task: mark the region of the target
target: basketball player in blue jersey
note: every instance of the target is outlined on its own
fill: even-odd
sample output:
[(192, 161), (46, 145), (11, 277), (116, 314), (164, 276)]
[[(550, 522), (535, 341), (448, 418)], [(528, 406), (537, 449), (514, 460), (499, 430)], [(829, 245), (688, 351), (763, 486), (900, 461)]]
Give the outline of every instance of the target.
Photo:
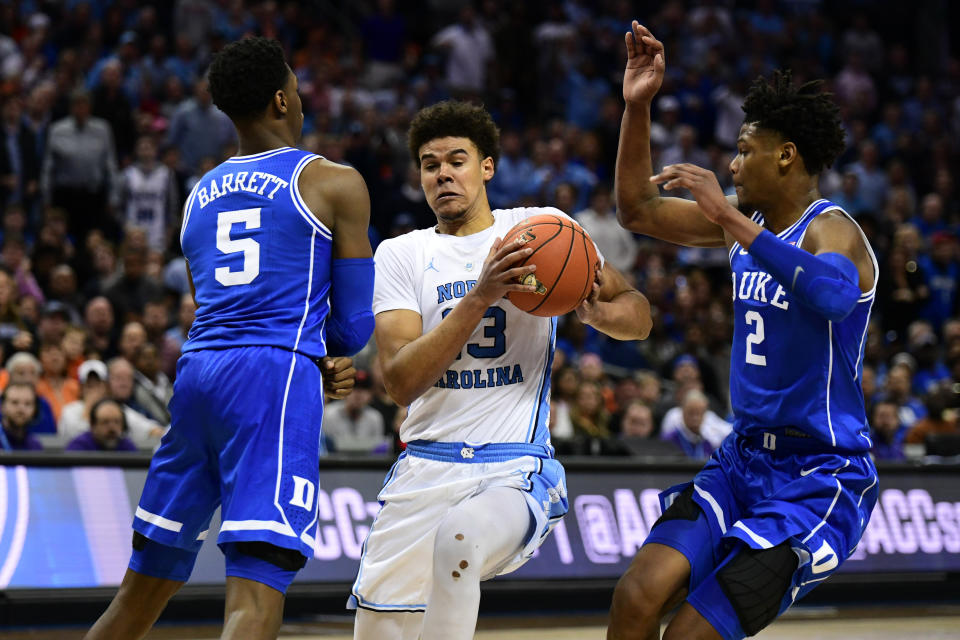
[[(491, 211), (484, 185), (494, 176), (499, 134), (487, 111), (467, 103), (446, 102), (421, 110), (408, 131), (410, 153), (420, 168), (421, 185), (438, 225), (385, 241), (378, 247), (374, 306), (378, 352), (388, 393), (400, 404), (410, 406), (399, 433), (407, 448), (388, 475), (379, 497), (383, 505), (366, 539), (351, 602), (357, 609), (354, 637), (360, 640), (466, 640), (474, 637), (482, 580), (517, 569), (533, 553), (567, 509), (564, 469), (553, 456), (548, 428), (550, 375), (557, 320), (524, 313), (503, 297), (510, 291), (536, 291), (535, 285), (519, 285), (519, 278), (536, 272), (534, 267), (515, 264), (532, 253), (519, 243), (500, 241), (517, 222), (541, 213), (565, 214), (555, 209), (522, 208)], [(604, 333), (623, 340), (645, 338), (651, 326), (649, 303), (612, 267), (606, 264), (591, 296), (576, 311), (581, 319)]]
[[(673, 640), (737, 639), (756, 634), (792, 604), (832, 574), (857, 546), (877, 498), (877, 474), (868, 454), (870, 443), (859, 379), (867, 324), (876, 284), (877, 266), (870, 246), (856, 223), (841, 209), (818, 195), (818, 175), (845, 147), (837, 108), (815, 82), (794, 87), (789, 73), (776, 73), (771, 84), (759, 79), (750, 89), (743, 105), (745, 115), (731, 167), (737, 196), (725, 198), (713, 172), (688, 164), (668, 166), (652, 176), (650, 148), (650, 104), (662, 81), (665, 65), (663, 45), (635, 21), (626, 37), (628, 56), (622, 91), (626, 101), (616, 165), (616, 193), (619, 219), (629, 230), (687, 246), (728, 248), (732, 268), (735, 324), (730, 377), (735, 429), (692, 482), (669, 489), (660, 496), (664, 511), (615, 590), (607, 639), (658, 639), (661, 617), (680, 604), (663, 637)], [(670, 189), (689, 189), (696, 201), (661, 197), (657, 185)]]
[(313, 553), (317, 516), (318, 457), (324, 392), (339, 396), (350, 387), (351, 361), (324, 356), (345, 356), (362, 349), (372, 332), (373, 265), (367, 235), (370, 201), (358, 172), (296, 149), (304, 119), (295, 76), (286, 64), (280, 44), (267, 38), (250, 38), (227, 45), (210, 64), (209, 81), (213, 102), (233, 120), (239, 135), (239, 153), (198, 180), (185, 205), (181, 235), (198, 309), (181, 356), (171, 404), (172, 425), (154, 456), (135, 516), (132, 558), (116, 597), (86, 637), (99, 639), (142, 638), (170, 598), (188, 578), (217, 506), (221, 507), (221, 527), (214, 535), (226, 561), (226, 613), (222, 638), (277, 638), (287, 586)]

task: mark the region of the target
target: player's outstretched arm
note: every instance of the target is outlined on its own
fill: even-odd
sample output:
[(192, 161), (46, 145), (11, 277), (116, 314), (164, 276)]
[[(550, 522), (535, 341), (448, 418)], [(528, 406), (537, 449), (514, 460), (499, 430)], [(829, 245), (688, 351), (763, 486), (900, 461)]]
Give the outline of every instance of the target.
[(364, 180), (356, 170), (324, 160), (315, 160), (307, 165), (299, 179), (300, 191), (313, 214), (331, 229), (333, 236), (333, 261), (331, 269), (330, 312), (327, 324), (327, 351), (329, 355), (340, 356), (353, 355), (365, 346), (375, 328), (372, 307), (374, 279), (374, 265), (368, 235), (370, 208), (369, 198)]
[(420, 314), (406, 308), (377, 313), (375, 335), (386, 388), (391, 397), (402, 406), (407, 406), (428, 389), (439, 379), (458, 355), (489, 307), (510, 291), (535, 292), (536, 286), (517, 284), (521, 278), (535, 270), (535, 265), (512, 266), (532, 253), (531, 249), (525, 248), (517, 241), (503, 246), (499, 237), (492, 246), (476, 284), (443, 319), (439, 324), (426, 333), (422, 333), (422, 318)]
[(661, 197), (658, 187), (649, 180), (653, 172), (650, 148), (651, 116), (651, 103), (661, 85), (665, 68), (664, 47), (647, 28), (633, 20), (631, 31), (625, 37), (628, 57), (623, 80), (623, 94), (626, 104), (621, 127), (615, 174), (615, 194), (619, 221), (627, 229), (674, 243), (690, 246), (714, 247), (725, 246), (724, 230), (703, 217), (695, 203), (683, 199)]
[(648, 336), (652, 326), (651, 307), (644, 295), (630, 285), (619, 271), (609, 264), (605, 264), (596, 281), (590, 296), (575, 311), (582, 322), (613, 338), (620, 340), (642, 340)]
[(830, 321), (841, 321), (855, 308), (862, 290), (869, 291), (873, 283), (872, 264), (859, 231), (851, 221), (839, 214), (823, 213), (810, 224), (803, 248), (791, 245), (744, 216), (725, 199), (713, 172), (690, 164), (679, 164), (666, 167), (662, 173), (651, 178), (652, 182), (663, 183), (666, 189), (685, 188), (692, 192), (704, 215), (718, 225), (750, 252), (775, 280), (806, 306)]

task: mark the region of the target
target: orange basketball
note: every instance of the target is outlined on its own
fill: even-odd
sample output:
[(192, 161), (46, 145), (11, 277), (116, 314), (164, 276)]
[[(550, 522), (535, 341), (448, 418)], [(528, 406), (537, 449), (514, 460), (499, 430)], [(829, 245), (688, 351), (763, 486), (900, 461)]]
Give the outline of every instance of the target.
[(533, 253), (525, 260), (514, 265), (535, 264), (537, 270), (523, 279), (529, 283), (537, 285), (538, 289), (536, 293), (518, 292), (508, 292), (507, 297), (517, 308), (537, 316), (559, 316), (572, 311), (586, 299), (592, 290), (596, 273), (600, 266), (594, 243), (580, 225), (571, 219), (553, 214), (542, 214), (525, 219), (508, 231), (503, 240), (505, 244), (520, 238), (525, 246), (533, 249)]

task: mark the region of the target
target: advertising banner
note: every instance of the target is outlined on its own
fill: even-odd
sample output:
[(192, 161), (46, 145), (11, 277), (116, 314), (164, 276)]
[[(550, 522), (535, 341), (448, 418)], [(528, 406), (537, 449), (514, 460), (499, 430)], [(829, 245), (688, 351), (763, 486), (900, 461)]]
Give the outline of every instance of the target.
[[(48, 467), (0, 466), (0, 589), (88, 587), (118, 585), (129, 561), (132, 518), (147, 470), (106, 467)], [(617, 578), (624, 570), (660, 514), (658, 491), (692, 477), (692, 471), (609, 471), (599, 469), (567, 471), (570, 511), (531, 561), (505, 579)], [(884, 474), (882, 470), (880, 499), (857, 551), (840, 571), (863, 573), (960, 571), (960, 482), (955, 474), (900, 470)], [(375, 498), (385, 476), (383, 470), (323, 468), (316, 497), (319, 514), (314, 558), (297, 577), (298, 582), (350, 582), (355, 576), (363, 542), (379, 506)], [(219, 522), (216, 516), (190, 581), (193, 585), (223, 583), (223, 558), (215, 543)]]

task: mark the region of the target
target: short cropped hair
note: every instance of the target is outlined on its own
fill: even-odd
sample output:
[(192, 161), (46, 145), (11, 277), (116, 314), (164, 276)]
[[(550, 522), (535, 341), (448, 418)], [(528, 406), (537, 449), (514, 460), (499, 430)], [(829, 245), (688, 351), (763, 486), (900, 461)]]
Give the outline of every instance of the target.
[(263, 37), (249, 37), (226, 45), (214, 58), (210, 66), (208, 76), (210, 92), (215, 105), (232, 118), (250, 118), (260, 115), (266, 108), (277, 91), (283, 87), (287, 80), (289, 72), (281, 45), (275, 40)]
[(446, 137), (464, 137), (470, 139), (478, 149), (481, 159), (491, 157), (497, 163), (499, 156), (499, 132), (489, 113), (484, 108), (469, 103), (457, 101), (442, 101), (421, 110), (414, 118), (409, 128), (408, 139), (409, 150), (414, 161), (419, 164), (419, 151), (422, 146), (434, 139)]
[(798, 86), (793, 85), (791, 70), (781, 71), (774, 71), (772, 82), (768, 82), (762, 77), (757, 79), (749, 89), (742, 108), (745, 113), (745, 123), (755, 123), (759, 128), (779, 133), (784, 139), (795, 144), (809, 175), (815, 175), (831, 165), (845, 149), (844, 134), (837, 105), (832, 101), (832, 94), (821, 91), (822, 80), (811, 81)]

